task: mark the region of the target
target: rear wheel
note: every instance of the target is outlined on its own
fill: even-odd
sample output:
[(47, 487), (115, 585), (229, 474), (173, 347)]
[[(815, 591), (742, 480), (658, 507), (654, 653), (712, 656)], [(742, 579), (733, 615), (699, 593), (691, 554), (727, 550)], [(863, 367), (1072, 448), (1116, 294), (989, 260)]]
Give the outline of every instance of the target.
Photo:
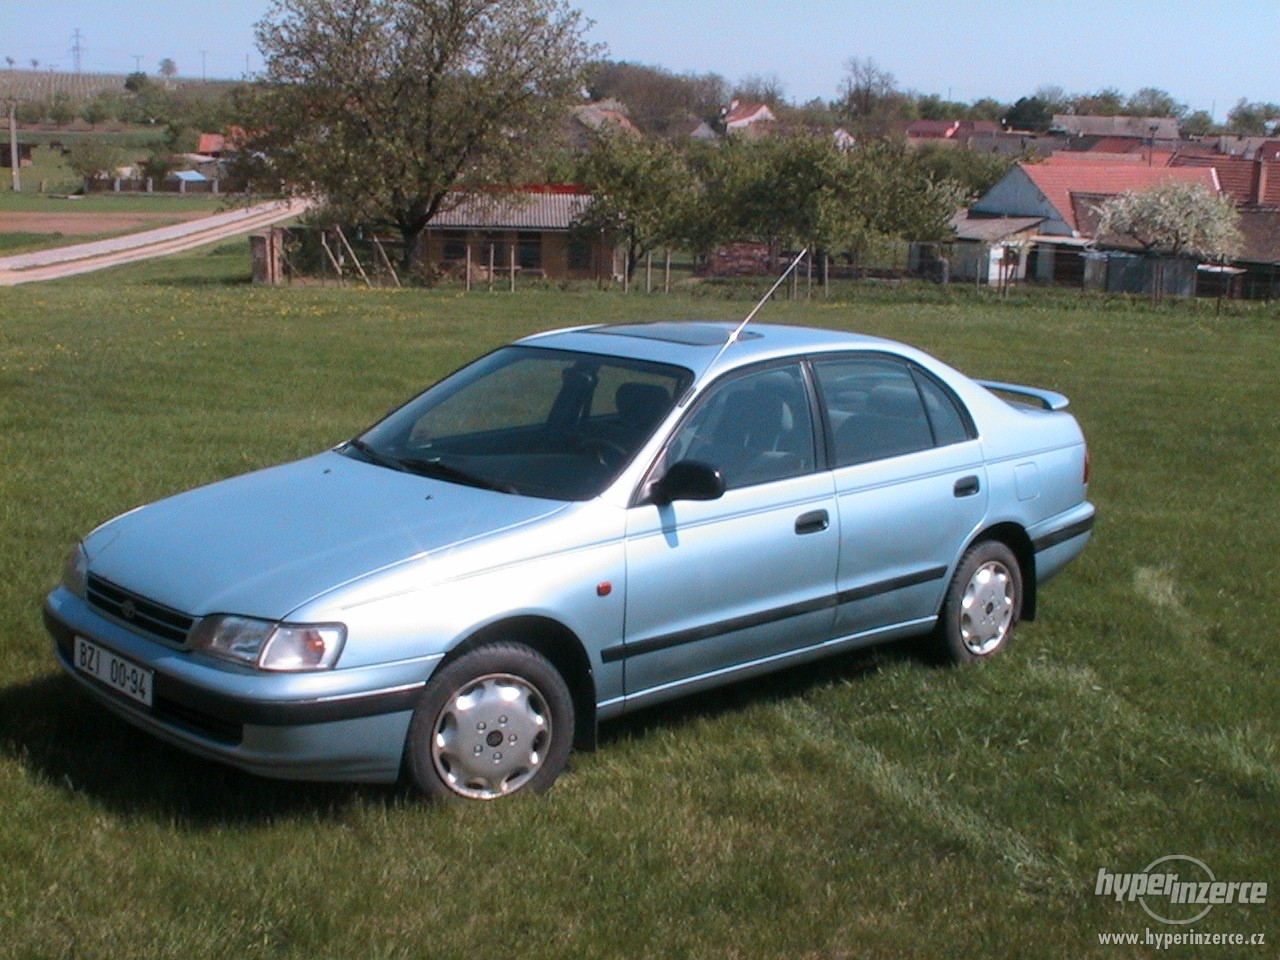
[(411, 722), (406, 745), (406, 770), (415, 787), (426, 796), (486, 800), (497, 799), (524, 790), (540, 791), (549, 787), (565, 767), (574, 737), (574, 711), (572, 697), (563, 677), (545, 657), (523, 644), (499, 643), (475, 648), (441, 669), (426, 687)]
[(974, 545), (965, 553), (950, 584), (944, 601), (936, 635), (940, 651), (950, 662), (963, 663), (986, 659), (1008, 645), (1020, 616), (1023, 592), (1021, 568), (1014, 554), (1005, 544), (998, 541), (983, 541)]

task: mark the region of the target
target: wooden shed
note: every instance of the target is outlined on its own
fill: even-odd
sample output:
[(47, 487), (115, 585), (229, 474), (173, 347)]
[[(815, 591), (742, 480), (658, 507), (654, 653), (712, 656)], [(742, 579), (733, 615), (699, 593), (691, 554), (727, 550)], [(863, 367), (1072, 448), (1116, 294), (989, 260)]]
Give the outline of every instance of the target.
[(575, 187), (551, 185), (509, 191), (476, 193), (454, 196), (447, 209), (432, 220), (425, 234), (425, 259), (461, 277), (469, 262), (473, 277), (483, 276), (490, 270), (503, 275), (513, 271), (523, 277), (554, 279), (610, 279), (616, 272), (613, 238), (577, 225), (593, 198)]

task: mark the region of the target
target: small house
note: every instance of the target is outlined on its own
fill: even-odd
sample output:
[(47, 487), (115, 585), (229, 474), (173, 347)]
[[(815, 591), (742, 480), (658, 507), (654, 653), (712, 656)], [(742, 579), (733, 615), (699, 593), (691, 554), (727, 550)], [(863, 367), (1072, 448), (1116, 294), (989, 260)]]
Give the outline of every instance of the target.
[(542, 185), (515, 191), (457, 194), (430, 222), (425, 233), (425, 260), (461, 277), (470, 268), (472, 277), (512, 273), (539, 279), (609, 279), (615, 272), (615, 254), (612, 238), (577, 225), (593, 199), (577, 187), (565, 185)]

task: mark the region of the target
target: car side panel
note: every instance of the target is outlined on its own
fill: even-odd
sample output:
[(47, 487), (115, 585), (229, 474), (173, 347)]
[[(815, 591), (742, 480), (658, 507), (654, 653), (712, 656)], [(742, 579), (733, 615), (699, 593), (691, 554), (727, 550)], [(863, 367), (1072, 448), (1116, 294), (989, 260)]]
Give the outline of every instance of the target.
[(841, 635), (862, 632), (936, 615), (951, 572), (963, 548), (983, 522), (990, 494), (979, 443), (970, 441), (841, 469), (835, 472), (841, 531), (841, 546), (837, 586), (840, 601), (836, 629)]
[[(626, 658), (626, 684), (628, 695), (811, 644), (830, 637), (838, 537), (831, 474), (823, 472), (729, 491), (716, 501), (635, 506), (628, 517), (626, 643), (618, 653)], [(798, 532), (799, 518), (825, 512), (828, 525), (810, 532)]]

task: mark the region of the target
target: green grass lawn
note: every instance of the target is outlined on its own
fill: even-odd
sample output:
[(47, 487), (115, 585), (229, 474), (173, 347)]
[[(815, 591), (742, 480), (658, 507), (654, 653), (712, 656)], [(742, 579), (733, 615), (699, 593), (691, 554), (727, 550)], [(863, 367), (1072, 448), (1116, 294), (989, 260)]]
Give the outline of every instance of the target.
[[(1280, 468), (1279, 312), (1262, 306), (1216, 314), (1212, 304), (1149, 305), (1090, 297), (1025, 294), (999, 300), (958, 290), (841, 288), (834, 300), (771, 305), (767, 320), (868, 331), (914, 342), (973, 375), (1064, 391), (1090, 439), (1099, 522), (1086, 555), (1041, 594), (1040, 614), (1003, 658), (975, 669), (937, 669), (894, 647), (846, 656), (614, 722), (547, 795), (482, 806), (424, 806), (397, 789), (279, 783), (256, 779), (172, 750), (109, 716), (57, 676), (39, 612), (69, 547), (92, 526), (143, 501), (335, 444), (466, 359), (523, 333), (558, 325), (678, 317), (740, 318), (750, 303), (732, 289), (669, 297), (583, 291), (506, 294), (248, 286), (247, 244), (240, 241), (204, 253), (0, 294), (0, 864), (0, 956), (9, 957), (854, 957), (1134, 957), (1153, 949), (1099, 946), (1099, 932), (1186, 932), (1092, 893), (1099, 869), (1134, 873), (1167, 854), (1198, 857), (1222, 880), (1280, 882), (1275, 822), (1280, 792), (1276, 481)], [(1193, 930), (1280, 936), (1275, 904), (1216, 906)], [(1271, 948), (1182, 947), (1182, 956), (1272, 956)]]

